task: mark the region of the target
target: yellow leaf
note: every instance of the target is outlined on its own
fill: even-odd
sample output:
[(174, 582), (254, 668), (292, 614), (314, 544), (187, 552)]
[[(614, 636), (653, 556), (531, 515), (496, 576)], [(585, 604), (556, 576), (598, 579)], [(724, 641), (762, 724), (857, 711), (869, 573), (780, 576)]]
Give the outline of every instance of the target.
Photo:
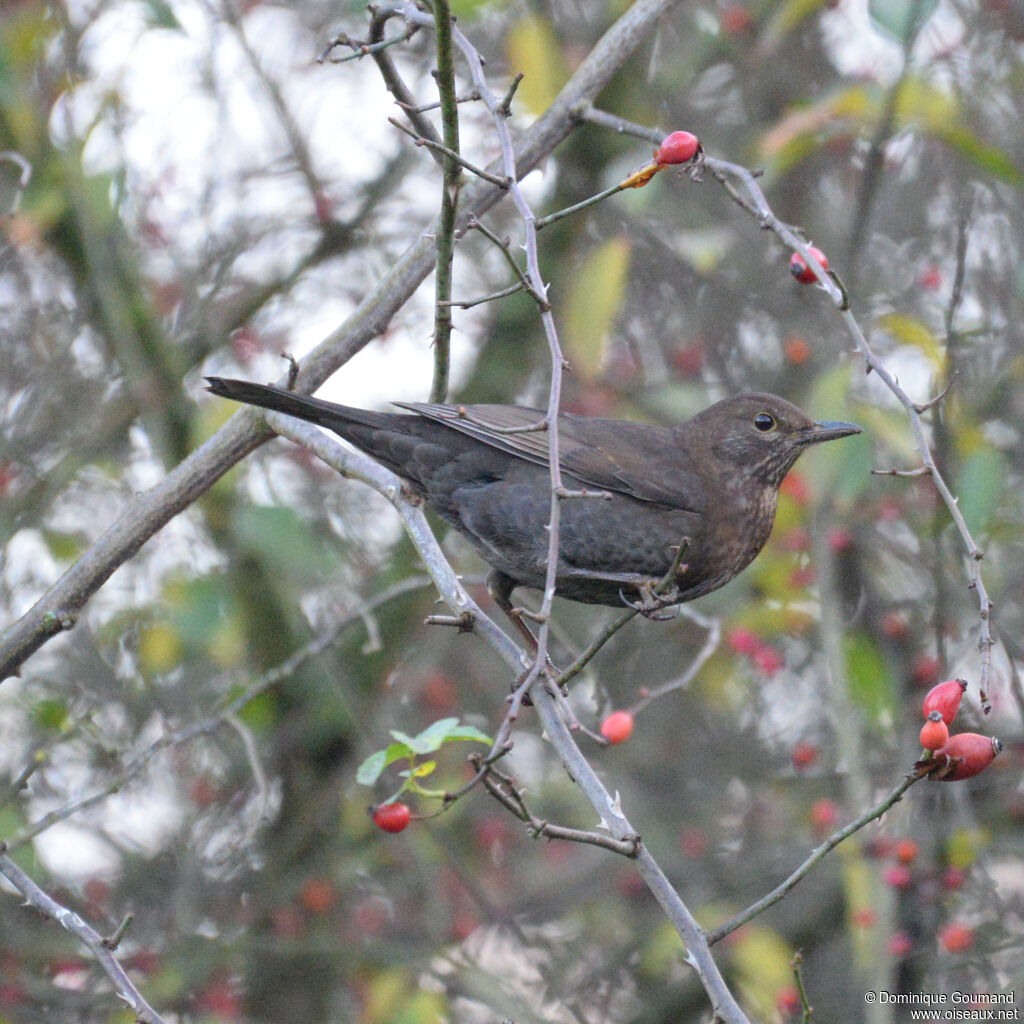
[(772, 929), (755, 925), (749, 925), (736, 935), (732, 950), (733, 966), (737, 973), (738, 986), (745, 1000), (754, 1009), (755, 1015), (764, 1017), (774, 1013), (776, 995), (779, 989), (793, 983), (793, 974), (790, 965), (792, 953), (787, 943)]
[(600, 368), (606, 355), (608, 338), (622, 304), (630, 257), (630, 245), (624, 238), (618, 237), (610, 240), (588, 255), (575, 277), (566, 306), (566, 328), (564, 342), (565, 351), (575, 373), (584, 381), (592, 379)]
[(156, 674), (167, 671), (177, 665), (182, 655), (181, 641), (177, 632), (166, 625), (157, 625), (144, 628), (140, 637), (138, 651), (140, 666), (145, 674)]
[(934, 333), (919, 319), (905, 314), (893, 313), (880, 316), (876, 324), (899, 342), (916, 347), (923, 352), (938, 372), (945, 368), (945, 353)]
[(550, 105), (570, 76), (557, 38), (549, 19), (537, 14), (529, 14), (518, 21), (510, 28), (505, 45), (507, 62), (512, 72), (522, 72), (524, 77), (515, 96), (533, 115), (541, 115)]
[(962, 828), (957, 830), (952, 834), (947, 842), (947, 861), (951, 867), (963, 869), (971, 866), (988, 844), (990, 836), (987, 830), (982, 828), (968, 829)]

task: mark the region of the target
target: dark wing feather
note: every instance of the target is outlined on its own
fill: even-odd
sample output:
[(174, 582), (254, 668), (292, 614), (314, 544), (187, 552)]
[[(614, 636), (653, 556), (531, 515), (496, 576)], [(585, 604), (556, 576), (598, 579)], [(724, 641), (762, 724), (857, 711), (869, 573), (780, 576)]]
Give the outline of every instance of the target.
[[(589, 487), (623, 493), (631, 497), (703, 514), (705, 487), (688, 453), (668, 429), (646, 424), (565, 414), (559, 417), (560, 460), (563, 472)], [(496, 449), (540, 466), (549, 464), (550, 435), (547, 430), (524, 431), (520, 429), (544, 420), (543, 410), (503, 405), (445, 405), (414, 403), (395, 404), (476, 439)], [(659, 471), (656, 480), (650, 476), (654, 467)]]

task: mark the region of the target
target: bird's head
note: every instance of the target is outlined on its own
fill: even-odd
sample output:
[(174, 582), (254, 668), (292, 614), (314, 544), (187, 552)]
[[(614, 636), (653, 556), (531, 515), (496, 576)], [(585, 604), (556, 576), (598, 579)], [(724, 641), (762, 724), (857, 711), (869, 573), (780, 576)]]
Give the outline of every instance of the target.
[(722, 400), (700, 413), (691, 423), (697, 428), (721, 467), (739, 479), (753, 480), (765, 486), (778, 488), (786, 474), (806, 448), (818, 443), (860, 433), (863, 429), (852, 423), (833, 421), (816, 422), (791, 403), (777, 396), (766, 393), (745, 393)]

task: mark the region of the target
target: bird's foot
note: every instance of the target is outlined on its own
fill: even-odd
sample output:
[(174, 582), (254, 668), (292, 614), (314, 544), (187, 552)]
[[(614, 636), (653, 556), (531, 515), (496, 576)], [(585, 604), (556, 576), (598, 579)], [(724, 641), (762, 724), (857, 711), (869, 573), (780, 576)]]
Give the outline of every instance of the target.
[(638, 599), (633, 602), (621, 594), (624, 603), (645, 617), (657, 621), (664, 621), (675, 617), (675, 611), (668, 611), (680, 602), (680, 589), (674, 582), (666, 585), (664, 579), (649, 578), (636, 583)]

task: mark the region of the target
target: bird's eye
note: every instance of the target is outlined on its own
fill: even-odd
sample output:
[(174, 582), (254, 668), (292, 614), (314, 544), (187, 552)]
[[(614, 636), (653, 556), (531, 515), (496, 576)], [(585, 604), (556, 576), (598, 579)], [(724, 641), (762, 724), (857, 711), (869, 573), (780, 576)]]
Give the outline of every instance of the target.
[(773, 429), (776, 425), (776, 421), (773, 416), (766, 412), (761, 412), (754, 417), (753, 422), (756, 429), (761, 432), (767, 432)]

